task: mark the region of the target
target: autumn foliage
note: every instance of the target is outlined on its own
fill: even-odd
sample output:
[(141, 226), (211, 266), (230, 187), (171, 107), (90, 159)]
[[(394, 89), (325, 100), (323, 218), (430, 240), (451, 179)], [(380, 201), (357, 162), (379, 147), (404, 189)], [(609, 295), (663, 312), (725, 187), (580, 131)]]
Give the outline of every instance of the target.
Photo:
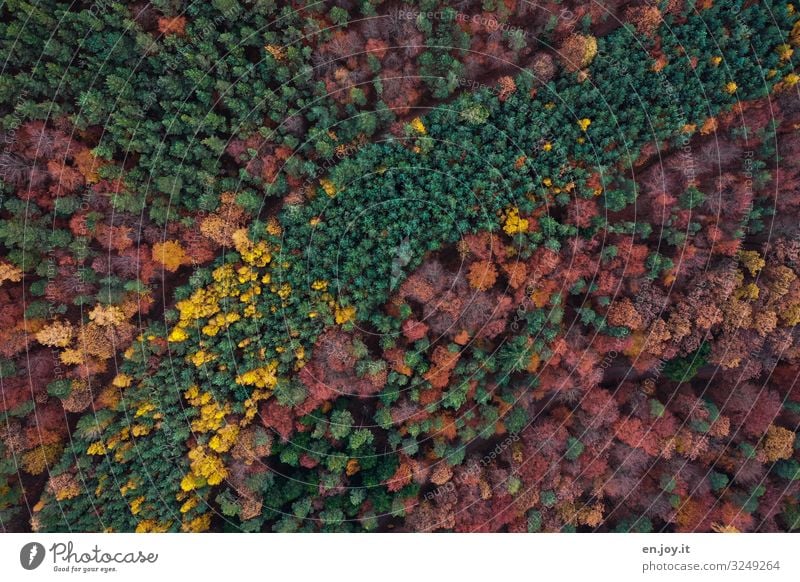
[[(8, 70), (0, 119), (0, 522), (7, 531), (233, 531), (677, 532), (788, 531), (800, 529), (800, 342), (800, 137), (793, 53), (800, 45), (800, 14), (784, 2), (660, 3), (409, 2), (400, 13), (386, 3), (328, 2), (315, 7), (209, 1), (180, 12), (167, 2), (136, 2), (95, 13), (46, 0), (33, 17), (9, 12), (0, 34), (15, 36), (2, 51)], [(64, 17), (57, 44), (42, 52), (54, 13)], [(70, 48), (89, 31), (77, 61)]]

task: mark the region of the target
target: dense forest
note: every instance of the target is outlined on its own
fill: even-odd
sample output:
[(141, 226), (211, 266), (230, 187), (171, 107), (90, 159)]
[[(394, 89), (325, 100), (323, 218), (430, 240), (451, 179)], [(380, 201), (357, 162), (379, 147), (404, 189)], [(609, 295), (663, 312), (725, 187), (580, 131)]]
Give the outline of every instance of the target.
[(326, 0), (318, 2), (263, 0), (4, 0), (0, 13), (0, 532), (389, 532), (768, 532), (800, 530), (800, 87), (792, 53), (800, 46), (800, 5), (774, 0), (531, 1), (521, 0)]

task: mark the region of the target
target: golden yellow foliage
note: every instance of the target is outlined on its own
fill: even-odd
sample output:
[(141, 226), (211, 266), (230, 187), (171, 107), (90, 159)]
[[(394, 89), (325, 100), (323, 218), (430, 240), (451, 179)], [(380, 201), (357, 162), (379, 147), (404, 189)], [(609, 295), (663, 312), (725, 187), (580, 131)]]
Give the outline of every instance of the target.
[(276, 291), (277, 295), (282, 299), (286, 300), (291, 294), (292, 290), (291, 286), (287, 283), (283, 283)]
[(738, 257), (741, 262), (748, 270), (753, 277), (766, 265), (765, 261), (757, 251), (749, 251), (745, 250), (739, 252)]
[(277, 362), (271, 362), (265, 366), (248, 371), (236, 377), (235, 382), (240, 385), (250, 386), (254, 386), (258, 388), (274, 388), (277, 382), (277, 378), (275, 374), (277, 367)]
[(130, 502), (130, 508), (132, 515), (136, 515), (140, 512), (142, 503), (146, 500), (144, 496), (140, 496)]
[[(200, 445), (190, 451), (188, 455), (190, 460), (190, 464), (195, 485), (198, 484), (198, 477), (200, 478), (199, 482), (205, 481), (209, 485), (218, 485), (227, 477), (228, 473), (224, 466), (220, 457), (213, 453), (206, 450), (203, 445)], [(183, 481), (181, 485), (183, 489)]]
[(156, 408), (155, 404), (151, 402), (144, 402), (138, 407), (135, 413), (134, 417), (138, 418), (139, 417), (145, 416), (157, 409)]
[(764, 444), (764, 450), (769, 461), (772, 462), (791, 458), (794, 450), (795, 433), (782, 427), (771, 425), (767, 430), (766, 438)]
[(211, 515), (207, 513), (193, 519), (188, 522), (182, 524), (181, 529), (184, 532), (197, 533), (206, 531), (210, 528), (211, 520)]
[(760, 291), (757, 285), (753, 283), (749, 283), (737, 289), (734, 296), (738, 299), (743, 299), (749, 301), (753, 301), (758, 299)]
[(151, 428), (146, 425), (136, 424), (131, 427), (131, 432), (132, 436), (137, 437), (148, 435), (151, 430)]
[(800, 303), (795, 303), (780, 313), (780, 316), (786, 326), (795, 326), (800, 324)]
[(41, 344), (52, 347), (64, 347), (68, 346), (72, 339), (73, 335), (73, 329), (71, 324), (67, 322), (56, 321), (42, 328), (35, 336), (37, 340)]
[(153, 260), (163, 265), (167, 271), (174, 272), (186, 261), (186, 254), (179, 242), (170, 240), (171, 241), (159, 242), (154, 244), (152, 250)]
[(800, 75), (792, 72), (785, 76), (783, 82), (784, 87), (789, 88), (794, 87), (800, 80)]
[(227, 452), (235, 444), (239, 431), (239, 427), (234, 424), (229, 424), (219, 429), (215, 435), (209, 440), (209, 447), (213, 450), (219, 453)]
[(97, 304), (89, 314), (89, 319), (101, 326), (116, 326), (126, 321), (126, 317), (120, 307), (114, 306)]
[(213, 354), (204, 350), (200, 350), (188, 358), (198, 368), (203, 366), (203, 365), (216, 359), (216, 356)]
[(55, 496), (56, 500), (61, 501), (76, 497), (81, 494), (81, 489), (78, 483), (72, 474), (68, 473), (62, 473), (62, 474), (51, 478), (47, 485), (48, 490)]
[(356, 315), (356, 308), (353, 306), (343, 307), (337, 305), (335, 309), (335, 319), (336, 323), (341, 325), (354, 320)]
[(255, 243), (249, 239), (246, 229), (239, 229), (233, 233), (232, 237), (234, 245), (237, 251), (241, 256), (243, 262), (258, 267), (265, 267), (271, 260), (271, 256), (266, 242), (262, 241)]
[(84, 363), (84, 357), (83, 353), (78, 350), (69, 348), (63, 351), (59, 356), (60, 361), (67, 365), (78, 365)]
[(138, 523), (134, 533), (162, 533), (168, 531), (172, 523), (173, 522), (159, 522), (149, 519)]
[(0, 286), (6, 281), (10, 281), (14, 283), (21, 281), (22, 277), (22, 271), (17, 267), (5, 262), (0, 262)]
[(793, 50), (790, 45), (786, 44), (780, 44), (775, 50), (781, 60), (786, 61), (790, 59), (793, 53)]
[(126, 388), (130, 386), (132, 382), (132, 377), (128, 375), (123, 373), (118, 373), (112, 381), (112, 385), (119, 388)]
[(320, 184), (325, 192), (329, 197), (334, 197), (338, 192), (337, 188), (330, 179), (326, 178), (320, 179)]
[(274, 236), (278, 236), (282, 234), (282, 228), (280, 224), (277, 219), (273, 216), (268, 219), (267, 223), (265, 228), (267, 233)]
[(528, 230), (529, 224), (528, 220), (520, 217), (518, 208), (512, 206), (506, 213), (503, 229), (509, 236), (513, 236), (515, 234), (525, 232)]
[(57, 461), (61, 453), (62, 448), (60, 444), (56, 443), (47, 445), (40, 445), (27, 452), (22, 455), (21, 462), (22, 468), (31, 475), (39, 475), (44, 472)]
[(134, 479), (130, 479), (119, 488), (120, 495), (126, 495), (129, 491), (133, 491), (137, 489), (137, 484)]
[[(230, 410), (229, 405), (221, 406), (216, 402), (210, 402), (200, 407), (200, 417), (192, 421), (191, 426), (193, 431), (201, 433), (213, 431), (217, 429), (221, 426), (225, 416)], [(209, 392), (204, 394), (210, 396)]]
[(182, 504), (180, 511), (182, 513), (186, 513), (198, 505), (200, 500), (197, 496), (193, 496)]
[(89, 445), (87, 449), (87, 454), (92, 455), (102, 455), (106, 454), (107, 450), (102, 441), (98, 441)]
[(255, 416), (258, 402), (267, 399), (271, 393), (265, 390), (255, 390), (244, 402), (245, 415), (244, 419), (240, 422), (241, 426), (245, 426), (251, 422)]
[(409, 124), (412, 129), (417, 133), (423, 135), (427, 134), (427, 129), (424, 124), (419, 117), (415, 117)]

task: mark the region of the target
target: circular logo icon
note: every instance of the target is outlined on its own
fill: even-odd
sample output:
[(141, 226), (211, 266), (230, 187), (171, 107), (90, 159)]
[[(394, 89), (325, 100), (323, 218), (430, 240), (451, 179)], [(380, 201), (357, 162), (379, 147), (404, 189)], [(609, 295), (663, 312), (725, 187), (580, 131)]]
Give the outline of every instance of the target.
[(45, 549), (43, 545), (37, 542), (30, 542), (23, 546), (20, 552), (20, 562), (23, 568), (27, 570), (33, 570), (40, 566), (45, 557)]

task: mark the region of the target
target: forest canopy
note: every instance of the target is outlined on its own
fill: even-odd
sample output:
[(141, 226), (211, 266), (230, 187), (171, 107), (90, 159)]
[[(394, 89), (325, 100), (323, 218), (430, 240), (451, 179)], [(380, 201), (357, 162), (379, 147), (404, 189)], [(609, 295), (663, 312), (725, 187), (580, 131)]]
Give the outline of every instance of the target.
[(0, 8), (0, 389), (0, 525), (5, 532), (343, 532), (370, 531), (540, 532), (627, 532), (794, 531), (800, 528), (800, 336), (800, 108), (793, 52), (800, 46), (800, 13), (787, 2), (663, 0), (659, 2), (381, 1), (156, 0), (79, 2), (7, 0)]

